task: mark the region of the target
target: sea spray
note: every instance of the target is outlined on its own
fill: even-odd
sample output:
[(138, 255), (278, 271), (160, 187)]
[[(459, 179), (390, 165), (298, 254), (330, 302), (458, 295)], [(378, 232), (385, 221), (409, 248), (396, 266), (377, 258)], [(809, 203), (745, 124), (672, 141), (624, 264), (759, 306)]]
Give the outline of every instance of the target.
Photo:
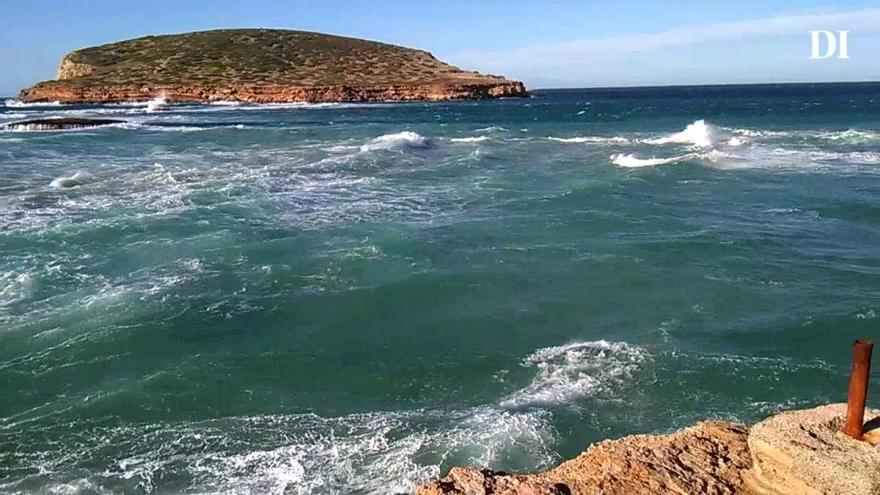
[(717, 138), (717, 131), (713, 125), (707, 123), (705, 120), (701, 119), (690, 124), (682, 131), (660, 138), (645, 140), (645, 143), (658, 145), (669, 144), (685, 144), (694, 146), (700, 148), (711, 148), (716, 144)]

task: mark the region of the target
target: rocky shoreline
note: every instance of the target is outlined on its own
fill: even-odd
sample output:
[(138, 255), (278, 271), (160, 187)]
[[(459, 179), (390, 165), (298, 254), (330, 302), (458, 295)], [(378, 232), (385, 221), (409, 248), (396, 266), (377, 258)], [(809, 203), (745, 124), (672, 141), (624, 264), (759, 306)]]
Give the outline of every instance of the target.
[(241, 84), (217, 85), (88, 85), (70, 83), (65, 81), (50, 81), (22, 90), (17, 98), (24, 102), (100, 103), (118, 103), (136, 101), (147, 101), (162, 94), (169, 102), (192, 103), (207, 103), (219, 101), (232, 101), (246, 103), (283, 103), (306, 102), (310, 103), (343, 102), (420, 101), (432, 101), (513, 97), (525, 97), (529, 95), (522, 82), (500, 79), (495, 82), (480, 81), (470, 82), (353, 86), (345, 85), (310, 86)]
[(681, 495), (713, 494), (799, 495), (880, 493), (880, 410), (866, 410), (868, 421), (864, 442), (855, 440), (841, 433), (846, 404), (832, 404), (812, 409), (780, 413), (749, 427), (743, 424), (709, 421), (666, 435), (635, 435), (594, 444), (579, 456), (545, 472), (530, 474), (510, 474), (472, 468), (453, 468), (446, 477), (420, 486), (416, 491), (417, 495), (568, 495), (604, 494), (626, 495), (675, 493)]

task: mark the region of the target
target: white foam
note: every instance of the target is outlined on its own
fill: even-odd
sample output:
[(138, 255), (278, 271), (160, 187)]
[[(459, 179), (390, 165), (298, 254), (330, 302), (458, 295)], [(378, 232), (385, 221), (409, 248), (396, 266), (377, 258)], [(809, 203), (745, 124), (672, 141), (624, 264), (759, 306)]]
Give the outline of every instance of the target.
[(700, 148), (711, 148), (716, 144), (717, 138), (717, 131), (714, 126), (701, 119), (690, 124), (682, 131), (660, 138), (645, 140), (644, 143), (661, 145), (664, 144), (685, 144), (694, 146)]
[(23, 300), (30, 297), (35, 285), (35, 281), (34, 276), (29, 273), (24, 273), (6, 272), (0, 276), (0, 307), (9, 305)]
[[(545, 468), (556, 459), (550, 446), (553, 439), (548, 413), (539, 411), (509, 411), (497, 408), (479, 407), (463, 411), (422, 410), (407, 412), (375, 412), (328, 418), (306, 414), (229, 418), (189, 423), (155, 424), (92, 429), (86, 445), (76, 441), (76, 451), (56, 449), (38, 453), (30, 459), (29, 468), (41, 468), (62, 476), (67, 472), (79, 478), (85, 470), (94, 470), (94, 474), (75, 483), (88, 485), (96, 492), (119, 483), (136, 484), (143, 492), (165, 491), (172, 482), (178, 491), (189, 493), (268, 494), (357, 493), (368, 494), (411, 493), (419, 483), (440, 475), (442, 464), (471, 464), (497, 469), (504, 468), (512, 452), (526, 463), (518, 468)], [(112, 461), (101, 456), (110, 446), (123, 452)]]
[(428, 146), (428, 139), (415, 132), (409, 131), (404, 131), (398, 133), (382, 135), (361, 146), (361, 151), (364, 152), (376, 150), (383, 150), (403, 148), (424, 148)]
[(462, 143), (476, 143), (488, 141), (490, 138), (487, 136), (475, 136), (477, 137), (454, 138), (449, 139), (451, 142)]
[(849, 129), (844, 131), (839, 131), (821, 132), (816, 135), (819, 139), (846, 144), (867, 144), (880, 140), (880, 132), (854, 129)]
[(690, 154), (664, 158), (659, 158), (655, 157), (647, 158), (640, 158), (632, 154), (613, 154), (610, 158), (613, 163), (621, 167), (632, 168), (647, 167), (660, 165), (671, 164), (692, 158), (696, 155)]
[(557, 137), (548, 137), (547, 139), (563, 143), (578, 144), (582, 144), (586, 143), (591, 144), (625, 144), (630, 142), (629, 139), (618, 136), (611, 137), (593, 136), (584, 136), (580, 137), (561, 138)]
[(15, 108), (27, 108), (50, 107), (54, 107), (61, 106), (61, 102), (57, 101), (45, 102), (23, 102), (19, 100), (13, 99), (8, 99), (4, 101), (4, 107)]
[(149, 101), (146, 105), (146, 112), (151, 113), (156, 112), (164, 110), (167, 104), (167, 98), (165, 93), (161, 91), (161, 93)]
[(62, 176), (54, 179), (50, 184), (53, 187), (59, 189), (67, 189), (75, 187), (95, 181), (95, 177), (87, 172), (79, 171), (70, 176)]
[(508, 131), (508, 129), (503, 127), (497, 126), (488, 126), (490, 127), (480, 128), (475, 130), (475, 132), (482, 133), (500, 132), (504, 132)]
[(505, 407), (517, 407), (546, 404), (557, 405), (567, 405), (578, 399), (602, 392), (632, 376), (649, 357), (648, 353), (642, 348), (622, 342), (600, 341), (581, 342), (539, 349), (525, 359), (523, 366), (537, 368), (537, 373), (530, 385), (512, 394), (500, 404)]

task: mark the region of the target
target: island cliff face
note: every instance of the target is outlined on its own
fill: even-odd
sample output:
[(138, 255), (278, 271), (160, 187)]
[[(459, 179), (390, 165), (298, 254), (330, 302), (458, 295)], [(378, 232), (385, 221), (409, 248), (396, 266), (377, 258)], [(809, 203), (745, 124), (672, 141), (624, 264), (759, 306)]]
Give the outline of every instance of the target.
[(24, 101), (58, 101), (66, 103), (99, 103), (149, 100), (163, 94), (169, 101), (192, 102), (233, 101), (261, 103), (314, 102), (350, 102), (471, 99), (528, 96), (524, 84), (497, 76), (465, 71), (440, 61), (428, 52), (370, 41), (299, 31), (252, 29), (234, 29), (148, 37), (74, 51), (62, 58), (56, 80), (42, 82), (21, 91), (19, 98)]

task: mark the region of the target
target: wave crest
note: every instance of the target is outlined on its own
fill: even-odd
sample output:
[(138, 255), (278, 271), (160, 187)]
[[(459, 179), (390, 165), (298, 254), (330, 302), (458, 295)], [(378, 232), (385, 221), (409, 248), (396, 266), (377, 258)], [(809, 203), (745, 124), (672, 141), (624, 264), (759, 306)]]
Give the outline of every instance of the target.
[(664, 158), (659, 158), (655, 157), (649, 158), (640, 158), (632, 154), (613, 154), (610, 158), (613, 163), (621, 167), (632, 168), (647, 167), (674, 163), (686, 160), (694, 157), (694, 155), (690, 154)]
[(487, 136), (477, 136), (475, 137), (453, 138), (450, 139), (450, 142), (461, 143), (475, 143), (488, 141), (490, 138)]
[(525, 359), (524, 366), (537, 368), (537, 373), (531, 384), (511, 395), (500, 404), (504, 407), (518, 407), (542, 404), (567, 404), (573, 400), (598, 393), (632, 376), (649, 357), (648, 353), (642, 348), (623, 342), (602, 341), (582, 342), (539, 349)]
[(630, 142), (630, 140), (626, 138), (618, 136), (611, 137), (593, 136), (571, 137), (569, 138), (551, 137), (546, 138), (550, 140), (563, 143), (576, 144), (582, 144), (586, 143), (593, 144), (626, 144)]
[(690, 124), (682, 131), (660, 138), (643, 141), (648, 144), (655, 144), (659, 145), (666, 144), (685, 144), (694, 146), (700, 148), (710, 148), (716, 145), (717, 139), (717, 129), (712, 125), (708, 123), (705, 120), (701, 119)]
[(384, 150), (404, 148), (424, 148), (428, 146), (428, 139), (418, 133), (411, 131), (404, 131), (402, 132), (382, 135), (361, 146), (361, 151), (365, 152), (377, 150)]
[(79, 171), (70, 176), (63, 176), (55, 178), (49, 185), (57, 189), (67, 189), (93, 182), (97, 179), (92, 175), (87, 172)]

